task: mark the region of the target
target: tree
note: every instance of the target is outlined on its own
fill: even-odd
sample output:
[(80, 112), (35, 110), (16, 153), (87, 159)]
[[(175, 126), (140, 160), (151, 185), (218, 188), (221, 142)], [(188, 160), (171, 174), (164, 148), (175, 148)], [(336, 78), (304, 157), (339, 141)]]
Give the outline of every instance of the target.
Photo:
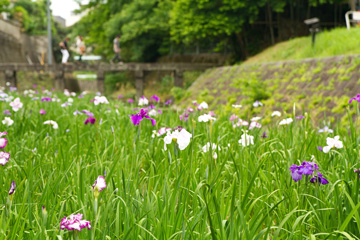
[(3, 12), (9, 12), (8, 5), (9, 7), (10, 1), (8, 0), (0, 0), (0, 13)]
[(74, 28), (75, 34), (82, 34), (86, 29), (88, 33), (88, 43), (92, 43), (95, 47), (95, 52), (109, 57), (113, 54), (112, 49), (112, 42), (116, 35), (121, 34), (120, 40), (122, 51), (122, 56), (131, 61), (154, 61), (160, 54), (161, 49), (169, 42), (169, 12), (172, 6), (171, 0), (134, 0), (132, 1), (109, 1), (105, 4), (100, 1), (90, 1), (89, 6), (83, 7), (82, 11), (91, 7), (89, 14), (82, 19)]

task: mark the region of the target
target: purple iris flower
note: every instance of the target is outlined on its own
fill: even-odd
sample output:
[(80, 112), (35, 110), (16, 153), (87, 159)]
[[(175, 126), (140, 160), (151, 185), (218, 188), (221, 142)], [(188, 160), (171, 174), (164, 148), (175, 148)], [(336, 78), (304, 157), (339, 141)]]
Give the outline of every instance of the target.
[(316, 163), (310, 162), (308, 162), (304, 161), (301, 166), (301, 168), (299, 172), (300, 173), (306, 175), (313, 175), (313, 174), (315, 170), (319, 170), (319, 168)]
[(128, 103), (131, 103), (129, 104), (134, 103), (134, 100), (130, 98), (129, 100), (128, 98)]
[(317, 172), (317, 175), (316, 175), (310, 179), (310, 182), (313, 183), (319, 182), (320, 184), (324, 185), (329, 183), (329, 181), (323, 177), (323, 175), (319, 172)]
[(326, 125), (323, 129), (319, 129), (319, 131), (317, 132), (322, 133), (322, 132), (329, 133), (333, 133), (333, 130), (331, 129), (327, 126)]
[[(75, 110), (73, 114), (74, 116), (77, 115), (82, 115), (83, 113), (77, 110), (76, 111)], [(85, 111), (86, 111), (86, 110), (85, 109)]]
[(260, 137), (264, 138), (267, 138), (268, 136), (267, 137), (266, 132), (263, 132), (263, 135)]
[(323, 151), (323, 148), (320, 146), (318, 146), (317, 149), (321, 151)]
[(302, 115), (294, 117), (297, 119), (302, 119), (306, 118)]
[(33, 88), (37, 88), (37, 85), (35, 84), (33, 84)]
[(157, 111), (159, 112), (157, 113), (162, 114), (162, 111), (160, 110)]
[(352, 101), (355, 100), (359, 102), (360, 102), (360, 94), (357, 94), (357, 96), (353, 98), (352, 97), (349, 101), (349, 103), (350, 105)]
[(11, 87), (9, 88), (10, 92), (15, 91), (17, 91), (17, 88), (15, 87)]
[(9, 110), (5, 110), (3, 113), (4, 115), (8, 115), (11, 116), (11, 114)]
[(291, 170), (291, 175), (294, 181), (296, 182), (302, 179), (302, 174), (300, 173), (299, 172), (301, 168), (301, 167), (296, 165), (292, 165), (289, 169)]
[(84, 124), (87, 125), (88, 123), (95, 124), (96, 120), (94, 117), (89, 117), (85, 120)]
[(302, 179), (302, 175), (313, 175), (314, 171), (319, 169), (316, 163), (304, 161), (300, 166), (294, 165), (293, 165), (288, 169), (291, 170), (291, 175), (294, 181), (296, 182)]
[(159, 102), (160, 100), (160, 99), (157, 95), (153, 95), (150, 99), (151, 100), (155, 100), (153, 101)]
[(124, 98), (122, 97), (124, 96), (120, 94), (118, 97), (118, 99)]
[(169, 100), (165, 102), (164, 105), (168, 105), (172, 103), (172, 100)]
[(42, 99), (41, 97), (41, 102), (47, 101), (48, 102), (52, 101), (52, 98), (48, 97), (43, 97)]
[(79, 99), (84, 97), (81, 93), (78, 97)]
[(9, 191), (9, 195), (12, 195), (15, 191), (16, 185), (15, 181), (12, 181)]
[(87, 115), (87, 116), (92, 117), (94, 116), (94, 114), (87, 110), (83, 110), (81, 111)]
[(150, 109), (155, 109), (156, 108), (153, 104), (149, 104), (151, 105), (147, 108)]
[(156, 120), (151, 118), (147, 115), (147, 112), (143, 109), (141, 109), (139, 113), (130, 116), (131, 120), (132, 121), (134, 125), (138, 125), (141, 123), (139, 122), (143, 120), (143, 118), (145, 118), (151, 120), (153, 126), (155, 126), (156, 122)]

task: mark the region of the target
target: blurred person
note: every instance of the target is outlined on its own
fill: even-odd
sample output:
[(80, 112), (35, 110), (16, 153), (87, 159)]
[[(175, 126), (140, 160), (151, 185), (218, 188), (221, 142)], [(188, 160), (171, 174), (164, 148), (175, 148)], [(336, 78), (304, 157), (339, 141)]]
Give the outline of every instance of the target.
[(115, 39), (113, 41), (113, 48), (115, 55), (113, 59), (112, 58), (111, 63), (114, 63), (115, 60), (117, 60), (119, 64), (123, 64), (123, 62), (121, 60), (120, 53), (121, 49), (120, 48), (120, 44), (119, 39), (120, 41), (120, 35), (117, 35)]
[(79, 62), (82, 62), (82, 57), (85, 52), (86, 49), (85, 44), (83, 40), (83, 35), (82, 37), (81, 35), (77, 37), (76, 45), (77, 51), (79, 55)]
[(62, 58), (62, 64), (67, 64), (68, 62), (69, 54), (68, 47), (68, 43), (70, 39), (68, 38), (67, 38), (59, 44), (60, 48), (61, 48)]

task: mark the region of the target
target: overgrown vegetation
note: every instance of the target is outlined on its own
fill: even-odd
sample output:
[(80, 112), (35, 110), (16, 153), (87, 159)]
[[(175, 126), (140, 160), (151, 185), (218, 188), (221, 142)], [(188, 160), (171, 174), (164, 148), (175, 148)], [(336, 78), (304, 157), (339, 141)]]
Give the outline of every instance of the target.
[[(248, 114), (260, 112), (260, 108), (248, 107), (257, 100), (261, 101), (265, 106), (261, 111), (262, 114), (268, 114), (274, 110), (292, 111), (294, 102), (298, 111), (310, 112), (314, 119), (322, 119), (325, 111), (327, 117), (332, 121), (340, 117), (339, 113), (343, 111), (346, 105), (346, 99), (357, 94), (358, 89), (360, 85), (360, 72), (357, 70), (360, 66), (360, 60), (356, 57), (351, 56), (347, 57), (337, 57), (320, 60), (316, 59), (308, 61), (304, 61), (277, 63), (261, 65), (244, 65), (218, 68), (205, 72), (188, 90), (184, 95), (183, 99), (178, 103), (190, 103), (192, 99), (200, 99), (208, 102), (214, 108), (218, 108), (220, 104), (226, 104), (228, 111), (232, 110), (231, 104), (241, 104), (245, 106), (242, 112), (245, 118)], [(341, 121), (347, 120), (345, 116)]]
[[(250, 58), (242, 64), (250, 64), (264, 62), (271, 62), (289, 60), (293, 60), (309, 58), (328, 57), (340, 55), (360, 54), (360, 46), (359, 42), (360, 36), (360, 27), (355, 27), (350, 29), (350, 31), (345, 28), (339, 28), (329, 31), (324, 31), (316, 35), (316, 43), (313, 47), (311, 44), (311, 37), (305, 37), (297, 38), (277, 44)], [(335, 71), (338, 69), (334, 68), (328, 71)], [(314, 71), (320, 71), (320, 69), (314, 69)], [(348, 69), (350, 72), (352, 69)]]

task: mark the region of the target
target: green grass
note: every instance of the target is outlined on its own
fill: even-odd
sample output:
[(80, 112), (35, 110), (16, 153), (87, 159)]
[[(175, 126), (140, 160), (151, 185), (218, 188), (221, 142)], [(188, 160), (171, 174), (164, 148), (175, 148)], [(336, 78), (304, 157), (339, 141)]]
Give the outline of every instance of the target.
[(245, 64), (290, 60), (296, 60), (308, 58), (328, 57), (340, 55), (360, 54), (360, 47), (359, 43), (360, 33), (360, 28), (353, 28), (349, 31), (345, 28), (338, 28), (333, 30), (318, 33), (316, 37), (316, 42), (314, 48), (311, 44), (311, 37), (305, 37), (297, 38), (284, 42), (279, 43), (250, 58), (243, 63)]
[[(156, 116), (157, 123), (154, 128), (149, 120), (143, 120), (139, 126), (134, 126), (128, 116), (135, 113), (134, 107), (118, 101), (112, 101), (106, 105), (95, 105), (89, 101), (93, 96), (87, 95), (83, 98), (74, 98), (73, 105), (63, 108), (59, 105), (69, 98), (57, 92), (62, 102), (44, 102), (21, 96), (24, 106), (17, 112), (11, 111), (14, 122), (12, 126), (1, 125), (1, 131), (7, 131), (8, 145), (3, 150), (12, 153), (8, 164), (0, 167), (0, 216), (0, 239), (71, 239), (74, 233), (59, 229), (61, 219), (73, 213), (84, 213), (84, 219), (91, 221), (91, 230), (83, 229), (78, 235), (79, 239), (272, 239), (357, 239), (360, 234), (359, 199), (359, 177), (353, 170), (359, 167), (357, 123), (350, 121), (345, 125), (335, 124), (331, 126), (335, 131), (334, 135), (319, 134), (308, 116), (305, 120), (295, 120), (290, 126), (278, 126), (279, 118), (271, 121), (261, 129), (254, 129), (249, 132), (254, 138), (254, 144), (244, 148), (238, 142), (244, 128), (233, 128), (229, 119), (230, 113), (223, 110), (216, 112), (217, 121), (205, 123), (197, 121), (199, 115), (206, 112), (193, 112), (188, 122), (180, 122), (179, 113), (169, 108), (162, 108), (163, 114)], [(289, 166), (310, 160), (313, 154), (321, 172), (331, 183), (324, 185), (312, 184), (304, 179), (296, 183), (291, 178)], [(165, 152), (163, 137), (152, 138), (152, 131), (164, 127), (176, 127), (181, 125), (194, 136), (185, 150), (179, 151), (173, 142)], [(326, 137), (339, 135), (345, 147), (326, 154), (319, 151), (316, 146), (326, 146)], [(99, 175), (104, 175), (105, 169), (107, 186), (100, 194), (96, 208), (92, 186)], [(74, 111), (84, 109), (92, 111), (97, 121), (95, 125), (84, 125), (85, 115), (73, 115)], [(218, 159), (212, 159), (213, 151), (205, 153), (200, 149), (208, 142), (216, 143), (221, 149), (216, 149)], [(11, 200), (8, 194), (9, 185), (13, 180), (18, 184)], [(42, 123), (47, 120), (55, 120), (60, 127), (56, 130)], [(10, 108), (8, 102), (0, 102), (0, 112)], [(41, 107), (47, 111), (46, 115), (38, 114)], [(260, 137), (264, 130), (269, 137), (264, 139)], [(47, 215), (42, 214), (42, 205), (46, 207)], [(359, 106), (353, 103), (351, 111)]]

